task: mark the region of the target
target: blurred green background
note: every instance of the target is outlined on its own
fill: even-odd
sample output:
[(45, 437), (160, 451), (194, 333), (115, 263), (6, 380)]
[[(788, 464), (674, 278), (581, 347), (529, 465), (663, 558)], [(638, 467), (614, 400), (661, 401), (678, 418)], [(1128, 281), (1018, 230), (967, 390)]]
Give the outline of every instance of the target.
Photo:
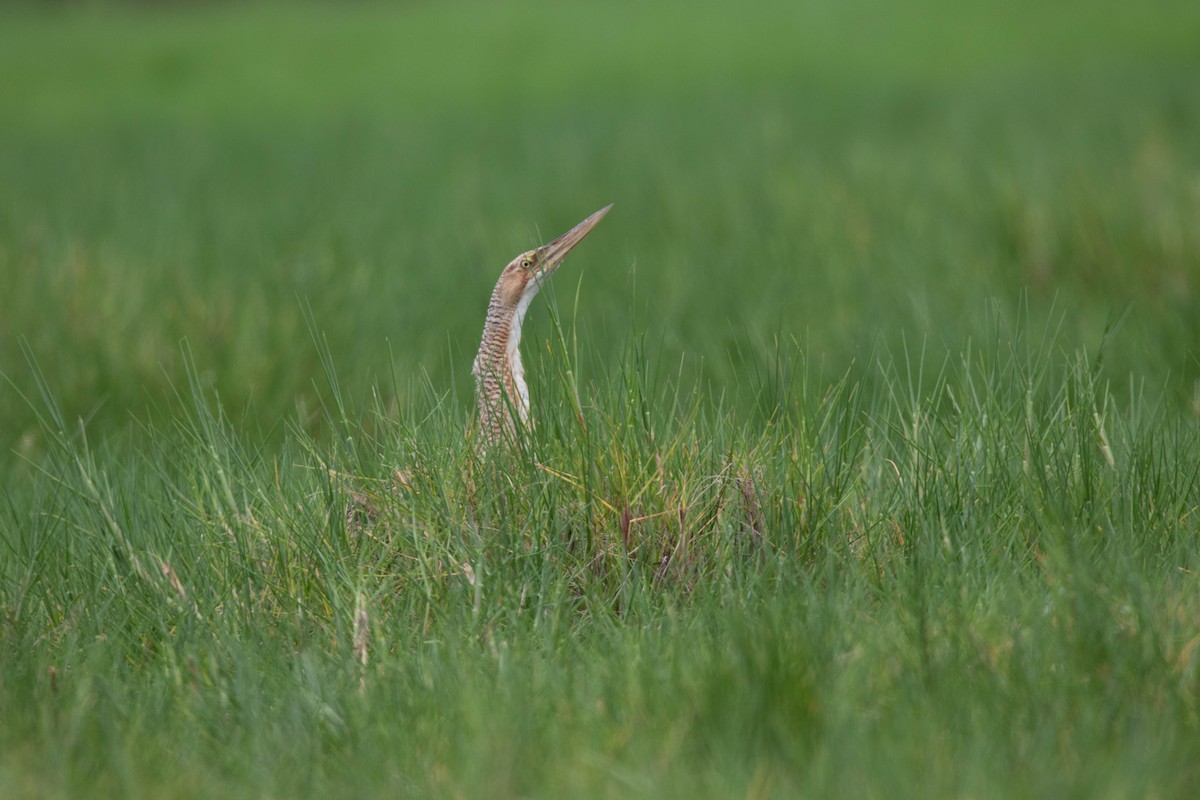
[[(663, 365), (683, 362), (708, 393), (730, 395), (793, 339), (821, 373), (870, 372), (879, 349), (925, 348), (932, 364), (963, 349), (999, 317), (1058, 330), (1065, 346), (1097, 346), (1106, 322), (1130, 312), (1106, 361), (1111, 378), (1144, 382), (1176, 404), (1194, 403), (1200, 311), (1200, 4), (1192, 2), (811, 2), (505, 2), (313, 4), (60, 4), (7, 6), (0, 15), (0, 369), (13, 383), (0, 391), (3, 445), (32, 454), (40, 442), (34, 415), (20, 394), (37, 395), (20, 343), (27, 346), (68, 411), (103, 433), (173, 407), (185, 339), (201, 374), (238, 418), (260, 431), (293, 414), (309, 425), (320, 371), (306, 308), (354, 397), (378, 380), (401, 403), (424, 382), (469, 409), (471, 364), (487, 296), (508, 259), (612, 201), (616, 209), (554, 281), (563, 316), (580, 331), (585, 382), (619, 359), (623, 339), (641, 334)], [(546, 338), (547, 314), (535, 309), (527, 342)]]

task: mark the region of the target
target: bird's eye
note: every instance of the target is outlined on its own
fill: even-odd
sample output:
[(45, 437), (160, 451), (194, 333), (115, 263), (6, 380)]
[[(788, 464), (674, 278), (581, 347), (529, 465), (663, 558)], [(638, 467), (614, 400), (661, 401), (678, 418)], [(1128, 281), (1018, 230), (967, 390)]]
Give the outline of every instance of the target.
[(526, 269), (532, 268), (532, 261), (528, 258), (524, 258), (521, 262), (521, 266)]

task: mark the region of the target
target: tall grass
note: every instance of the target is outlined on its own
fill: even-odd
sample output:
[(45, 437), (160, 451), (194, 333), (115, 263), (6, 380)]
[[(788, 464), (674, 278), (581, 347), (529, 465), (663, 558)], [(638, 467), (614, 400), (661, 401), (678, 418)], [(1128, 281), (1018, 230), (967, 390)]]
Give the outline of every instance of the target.
[(581, 393), (557, 344), (535, 380), (538, 425), (521, 448), (478, 454), (458, 406), (432, 394), (396, 412), (372, 402), (356, 410), (331, 376), (325, 387), (328, 437), (293, 430), (279, 449), (251, 446), (198, 382), (181, 391), (191, 411), (166, 430), (146, 429), (147, 450), (130, 451), (118, 439), (98, 448), (52, 412), (45, 422), (54, 446), (26, 505), (9, 504), (3, 579), (7, 605), (5, 779), (67, 794), (96, 789), (123, 794), (360, 793), (450, 794), (752, 792), (967, 794), (1060, 792), (1185, 795), (1196, 781), (1196, 510), (1200, 497), (1200, 431), (1127, 386), (1118, 394), (1096, 379), (1099, 354), (1070, 354), (1001, 327), (925, 384), (918, 351), (877, 357), (877, 393), (848, 377), (830, 386), (809, 380), (801, 352), (781, 347), (778, 380), (789, 386), (764, 420), (747, 425), (710, 396), (681, 394), (675, 376), (654, 385), (633, 336), (621, 369)]

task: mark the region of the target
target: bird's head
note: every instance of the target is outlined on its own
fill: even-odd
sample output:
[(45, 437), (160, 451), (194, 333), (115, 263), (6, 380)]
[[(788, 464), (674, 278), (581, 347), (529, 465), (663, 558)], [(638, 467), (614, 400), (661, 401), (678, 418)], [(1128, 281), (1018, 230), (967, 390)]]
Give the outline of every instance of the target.
[(506, 306), (517, 307), (524, 298), (527, 302), (535, 295), (542, 285), (561, 265), (566, 256), (612, 208), (611, 204), (589, 216), (566, 233), (542, 246), (519, 255), (508, 264), (502, 272), (499, 284), (502, 300)]

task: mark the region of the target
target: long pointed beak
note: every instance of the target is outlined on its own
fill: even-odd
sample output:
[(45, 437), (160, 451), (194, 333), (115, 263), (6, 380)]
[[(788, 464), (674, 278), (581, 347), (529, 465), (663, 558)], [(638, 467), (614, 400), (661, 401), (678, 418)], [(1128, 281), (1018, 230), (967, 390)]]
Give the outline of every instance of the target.
[(568, 253), (579, 243), (612, 208), (611, 203), (586, 218), (566, 233), (539, 248), (538, 247), (539, 278), (544, 279), (557, 270)]

